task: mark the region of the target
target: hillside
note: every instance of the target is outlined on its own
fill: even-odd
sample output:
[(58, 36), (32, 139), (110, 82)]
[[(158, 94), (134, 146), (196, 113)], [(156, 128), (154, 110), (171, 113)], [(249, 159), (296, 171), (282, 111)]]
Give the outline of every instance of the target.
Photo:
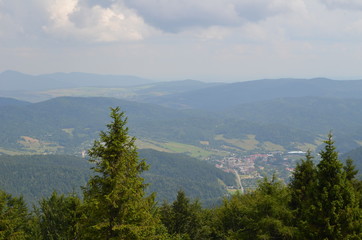
[(176, 94), (158, 97), (150, 100), (154, 103), (181, 108), (193, 108), (214, 111), (219, 111), (235, 107), (243, 103), (248, 103), (279, 98), (294, 97), (307, 97), (311, 96), (320, 97), (343, 98), (361, 98), (362, 86), (362, 81), (339, 81), (320, 78), (321, 79), (271, 79), (232, 83), (223, 85)]
[(323, 136), (331, 130), (334, 134), (339, 144), (340, 150), (344, 152), (348, 149), (356, 148), (362, 139), (362, 125), (360, 120), (362, 119), (362, 110), (360, 107), (362, 103), (362, 99), (345, 99), (333, 98), (311, 97), (295, 97), (293, 98), (282, 98), (245, 104), (245, 103), (225, 112), (224, 114), (234, 118), (261, 124), (279, 124), (289, 128), (302, 129), (306, 132), (312, 133)]
[[(6, 156), (2, 155), (0, 158), (0, 189), (4, 190), (15, 195), (23, 195), (28, 202), (34, 203), (42, 197), (50, 196), (55, 189), (60, 193), (80, 192), (80, 187), (85, 185), (91, 173), (90, 168), (91, 166), (86, 159), (71, 156), (61, 155), (38, 155)], [(144, 173), (145, 181), (150, 184), (148, 192), (157, 192), (157, 200), (161, 202), (165, 200), (169, 201), (173, 201), (178, 190), (182, 189), (190, 196), (194, 198), (198, 198), (206, 204), (212, 204), (223, 196), (226, 192), (224, 184), (231, 185), (235, 184), (234, 179), (234, 175), (222, 172), (206, 162), (191, 158), (185, 155), (158, 152), (153, 150), (141, 150), (140, 155), (150, 166), (150, 170)]]
[[(290, 127), (279, 125), (252, 123), (254, 122), (235, 119), (225, 118), (225, 116), (199, 111), (180, 111), (155, 105), (133, 102), (111, 98), (76, 98), (62, 97), (38, 103), (30, 104), (23, 106), (6, 106), (0, 107), (0, 129), (2, 136), (0, 140), (1, 148), (10, 150), (37, 153), (79, 153), (88, 148), (99, 132), (107, 122), (109, 107), (121, 106), (122, 110), (127, 114), (132, 135), (136, 136), (139, 140), (147, 143), (144, 148), (153, 148), (166, 151), (187, 152), (192, 151), (191, 155), (197, 152), (204, 156), (222, 153), (219, 151), (229, 151), (233, 148), (237, 151), (257, 149), (262, 150), (264, 142), (270, 142), (288, 148), (293, 147), (293, 142), (303, 142), (314, 143), (315, 135)], [(256, 142), (252, 148), (236, 143), (233, 139), (249, 141), (250, 135), (255, 135)], [(204, 154), (200, 152), (207, 150)]]
[(211, 155), (224, 155), (231, 152), (287, 150), (298, 150), (317, 149), (321, 143), (320, 139), (332, 129), (342, 152), (348, 151), (358, 146), (361, 140), (362, 125), (359, 120), (362, 116), (360, 99), (339, 99), (307, 97), (297, 98), (278, 99), (269, 101), (243, 104), (222, 114), (206, 112), (198, 110), (180, 110), (163, 107), (159, 105), (128, 101), (114, 98), (86, 98), (62, 97), (36, 103), (8, 105), (9, 99), (0, 99), (0, 131), (2, 135), (0, 139), (0, 152), (11, 154), (15, 151), (31, 153), (79, 153), (88, 149), (93, 140), (104, 127), (108, 120), (109, 107), (119, 106), (128, 115), (130, 132), (139, 139), (139, 147), (144, 148), (150, 148), (167, 152), (187, 152), (194, 157), (205, 158)]

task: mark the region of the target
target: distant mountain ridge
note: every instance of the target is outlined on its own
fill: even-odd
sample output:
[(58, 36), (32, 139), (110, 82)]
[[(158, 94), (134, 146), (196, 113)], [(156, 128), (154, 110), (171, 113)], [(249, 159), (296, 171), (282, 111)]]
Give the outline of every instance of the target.
[(322, 97), (345, 98), (362, 98), (362, 80), (346, 80), (340, 81), (321, 78), (315, 79), (271, 79), (240, 82), (205, 88), (183, 93), (174, 94), (151, 99), (150, 102), (167, 106), (182, 108), (202, 109), (212, 111), (219, 111), (235, 107), (240, 104), (274, 99), (278, 98), (295, 97)]
[(12, 98), (6, 98), (0, 97), (0, 107), (3, 106), (21, 106), (25, 105), (30, 104), (29, 102), (17, 100)]
[[(362, 144), (362, 111), (360, 107), (362, 103), (362, 80), (341, 81), (322, 78), (314, 79), (268, 79), (234, 83), (206, 83), (194, 80), (185, 80), (170, 82), (150, 82), (135, 86), (100, 88), (56, 89), (32, 93), (47, 95), (45, 99), (52, 99), (25, 106), (20, 102), (9, 107), (8, 99), (2, 104), (0, 98), (0, 129), (4, 137), (0, 141), (0, 147), (12, 148), (27, 147), (30, 141), (38, 140), (50, 146), (55, 143), (56, 152), (70, 148), (82, 148), (87, 144), (106, 123), (110, 106), (121, 106), (129, 118), (130, 129), (134, 135), (148, 141), (146, 145), (157, 143), (157, 147), (163, 148), (167, 142), (175, 142), (194, 146), (210, 152), (218, 151), (249, 150), (261, 151), (274, 149), (305, 150), (310, 147), (314, 149), (320, 145), (320, 141), (329, 131), (333, 131), (340, 141), (339, 145), (345, 152)], [(99, 75), (76, 73), (71, 74), (58, 73), (41, 76), (47, 79), (52, 76), (57, 76), (57, 81), (68, 81), (73, 76), (85, 76), (94, 82)], [(28, 76), (20, 73), (6, 72), (1, 75), (16, 76), (20, 79)], [(114, 98), (93, 97), (99, 95)], [(64, 95), (73, 97), (51, 97)], [(80, 97), (86, 95), (91, 97)]]
[(147, 79), (126, 75), (106, 75), (83, 73), (76, 72), (70, 73), (58, 73), (39, 75), (31, 75), (13, 71), (7, 71), (0, 73), (0, 87), (1, 91), (42, 91), (52, 89), (74, 88), (81, 87), (117, 87), (132, 86), (151, 83), (152, 81)]

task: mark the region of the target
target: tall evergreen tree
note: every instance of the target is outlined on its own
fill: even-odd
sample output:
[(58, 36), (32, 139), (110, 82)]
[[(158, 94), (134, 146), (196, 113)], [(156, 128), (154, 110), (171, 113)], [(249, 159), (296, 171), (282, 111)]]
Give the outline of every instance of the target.
[(310, 152), (307, 155), (307, 159), (297, 166), (292, 179), (290, 186), (292, 197), (291, 206), (295, 213), (296, 223), (300, 231), (300, 239), (361, 239), (361, 211), (359, 207), (359, 195), (358, 190), (354, 186), (356, 172), (351, 161), (348, 161), (345, 167), (338, 158), (338, 152), (337, 152), (332, 139), (332, 134), (329, 134), (324, 149), (320, 152), (321, 160), (316, 168), (311, 160)]
[(185, 239), (199, 240), (203, 239), (207, 239), (203, 228), (202, 217), (202, 209), (200, 203), (197, 201), (191, 202), (189, 198), (186, 195), (184, 191), (178, 191), (177, 197), (175, 201), (171, 204), (165, 203), (161, 206), (160, 210), (161, 220), (166, 227), (169, 233), (174, 236), (178, 236)]
[(313, 232), (309, 223), (313, 209), (314, 209), (314, 203), (316, 191), (317, 177), (317, 169), (313, 161), (313, 157), (309, 150), (306, 155), (306, 159), (301, 160), (301, 162), (297, 164), (290, 183), (289, 186), (291, 197), (290, 205), (292, 210), (294, 211), (294, 215), (296, 220), (296, 226), (298, 226), (301, 238), (310, 238)]
[(361, 219), (360, 210), (358, 207), (358, 199), (351, 183), (347, 176), (342, 163), (339, 161), (337, 152), (332, 139), (332, 134), (329, 134), (325, 144), (324, 150), (320, 151), (321, 160), (317, 167), (317, 171), (318, 183), (316, 189), (317, 192), (315, 202), (315, 212), (312, 219), (316, 227), (318, 239), (348, 239), (356, 237), (361, 237), (360, 227), (359, 227)]
[(148, 168), (144, 160), (139, 159), (135, 142), (135, 138), (128, 136), (127, 119), (118, 106), (117, 108), (111, 108), (111, 114), (112, 122), (107, 125), (107, 131), (100, 132), (100, 140), (95, 141), (93, 147), (87, 152), (91, 158), (90, 162), (95, 163), (93, 169), (95, 174), (89, 181), (84, 190), (84, 196), (85, 210), (86, 214), (84, 223), (85, 229), (83, 239), (125, 239), (129, 240), (136, 239), (152, 239), (157, 236), (158, 220), (153, 216), (154, 196), (145, 197), (144, 191), (146, 186), (143, 179), (140, 174)]

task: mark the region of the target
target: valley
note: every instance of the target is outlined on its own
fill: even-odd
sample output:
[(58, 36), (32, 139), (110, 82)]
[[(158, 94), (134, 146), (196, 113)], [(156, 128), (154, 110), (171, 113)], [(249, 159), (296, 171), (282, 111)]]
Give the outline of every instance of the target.
[[(337, 81), (325, 79), (287, 79), (265, 80), (226, 84), (222, 83), (206, 83), (190, 80), (171, 82), (156, 82), (129, 76), (125, 77), (109, 76), (102, 84), (98, 81), (104, 76), (77, 73), (65, 75), (28, 76), (23, 74), (8, 72), (0, 74), (0, 85), (14, 86), (0, 92), (0, 153), (4, 156), (31, 155), (36, 156), (65, 154), (77, 157), (87, 157), (87, 151), (107, 123), (109, 108), (119, 106), (127, 115), (130, 134), (137, 138), (136, 146), (141, 150), (151, 149), (166, 154), (181, 154), (215, 166), (221, 171), (236, 174), (240, 178), (244, 191), (251, 191), (256, 187), (259, 180), (275, 174), (287, 183), (297, 162), (304, 157), (304, 153), (310, 150), (315, 157), (320, 150), (326, 135), (332, 131), (338, 144), (338, 149), (342, 154), (362, 146), (362, 113), (361, 109), (362, 97), (356, 93), (362, 92), (362, 81)], [(32, 89), (28, 90), (15, 89), (15, 85), (10, 85), (6, 82), (11, 80), (23, 85), (21, 81), (33, 81)], [(235, 180), (232, 184), (223, 186), (225, 190), (238, 189), (238, 185)], [(57, 81), (58, 87), (47, 88), (46, 81)], [(129, 79), (123, 82), (119, 79)]]

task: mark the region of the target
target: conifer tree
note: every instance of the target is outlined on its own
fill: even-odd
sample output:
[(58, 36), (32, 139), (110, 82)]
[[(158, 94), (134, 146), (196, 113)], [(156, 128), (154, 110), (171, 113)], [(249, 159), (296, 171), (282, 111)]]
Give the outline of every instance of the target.
[(157, 236), (158, 225), (159, 221), (153, 216), (154, 196), (145, 197), (144, 191), (146, 186), (143, 179), (140, 174), (148, 168), (144, 160), (139, 159), (135, 142), (135, 138), (128, 136), (127, 119), (118, 106), (117, 108), (111, 108), (111, 114), (112, 122), (107, 125), (107, 131), (100, 132), (100, 140), (95, 141), (93, 146), (89, 151), (90, 161), (96, 165), (93, 168), (95, 174), (89, 181), (84, 190), (85, 217), (84, 224), (84, 234), (83, 239), (125, 239), (129, 240), (136, 239), (152, 239)]
[(201, 218), (201, 211), (202, 211), (200, 203), (197, 200), (193, 202), (187, 197), (184, 191), (178, 191), (176, 200), (170, 206), (167, 202), (163, 204), (160, 209), (161, 221), (166, 227), (169, 233), (174, 236), (178, 236), (185, 239), (191, 239), (200, 240), (205, 238)]
[(54, 191), (51, 196), (47, 199), (43, 199), (39, 202), (40, 208), (36, 211), (40, 227), (40, 231), (42, 239), (55, 240), (78, 239), (80, 234), (79, 231), (79, 223), (81, 214), (80, 210), (81, 206), (81, 201), (77, 196), (73, 195), (66, 196), (62, 195), (59, 195)]
[(353, 183), (356, 172), (351, 161), (348, 161), (345, 167), (338, 158), (338, 152), (337, 152), (332, 139), (332, 134), (329, 134), (324, 149), (320, 152), (321, 160), (316, 168), (311, 160), (311, 156), (309, 152), (306, 157), (307, 159), (297, 166), (292, 179), (290, 186), (292, 196), (291, 207), (295, 212), (296, 224), (300, 231), (300, 239), (361, 239), (361, 212), (359, 206), (359, 194)]
[(309, 222), (311, 217), (312, 212), (314, 208), (314, 200), (316, 192), (317, 176), (317, 169), (313, 161), (313, 157), (309, 150), (306, 155), (306, 159), (297, 164), (290, 183), (289, 186), (291, 197), (290, 205), (292, 210), (294, 211), (294, 215), (296, 220), (296, 226), (298, 226), (300, 234), (304, 238), (310, 238), (313, 231), (311, 231)]
[(28, 239), (29, 235), (28, 226), (29, 216), (27, 208), (24, 201), (22, 197), (13, 197), (5, 192), (0, 190), (0, 240), (6, 240), (10, 239), (17, 240), (23, 240)]
[(287, 187), (274, 178), (271, 180), (264, 179), (255, 191), (243, 195), (239, 193), (232, 196), (231, 199), (225, 199), (223, 205), (217, 210), (217, 239), (228, 239), (232, 240), (247, 239), (293, 239), (297, 230), (293, 225), (293, 217), (292, 212), (289, 207), (290, 195)]
[(318, 183), (316, 188), (315, 207), (315, 211), (310, 221), (314, 223), (316, 233), (316, 239), (348, 239), (361, 237), (360, 223), (361, 219), (360, 209), (358, 207), (358, 199), (351, 183), (347, 176), (342, 163), (339, 161), (337, 152), (332, 139), (332, 134), (329, 134), (325, 144), (324, 150), (320, 151), (321, 160), (317, 167), (317, 173)]

